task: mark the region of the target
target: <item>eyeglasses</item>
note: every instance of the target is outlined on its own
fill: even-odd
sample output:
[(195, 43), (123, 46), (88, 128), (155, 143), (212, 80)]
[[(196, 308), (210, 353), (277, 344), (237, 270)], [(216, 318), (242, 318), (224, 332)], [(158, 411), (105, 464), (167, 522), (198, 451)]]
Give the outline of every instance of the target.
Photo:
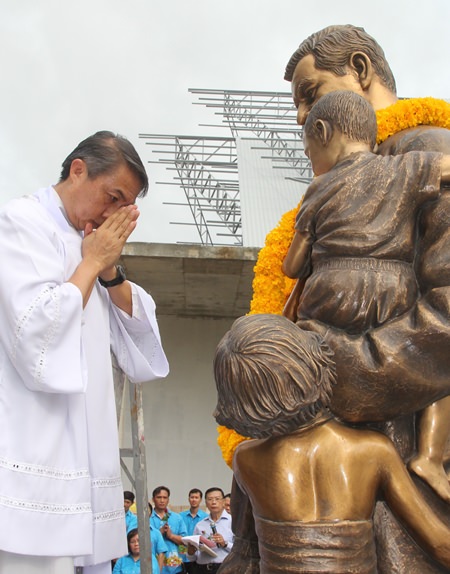
[(213, 497), (211, 498), (206, 498), (206, 501), (209, 502), (216, 502), (224, 499), (221, 497)]

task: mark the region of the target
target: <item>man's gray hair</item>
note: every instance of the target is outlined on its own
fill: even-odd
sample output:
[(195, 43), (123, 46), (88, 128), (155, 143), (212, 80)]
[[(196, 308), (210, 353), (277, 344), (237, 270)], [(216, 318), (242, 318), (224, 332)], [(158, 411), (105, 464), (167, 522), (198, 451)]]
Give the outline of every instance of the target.
[(141, 183), (141, 190), (138, 197), (144, 197), (147, 193), (149, 185), (148, 178), (143, 164), (136, 150), (129, 140), (122, 136), (109, 131), (100, 131), (80, 142), (78, 145), (67, 157), (63, 163), (60, 178), (60, 182), (65, 181), (69, 176), (71, 165), (75, 159), (82, 159), (86, 164), (89, 178), (93, 179), (101, 175), (109, 173), (122, 164), (124, 164), (134, 173)]

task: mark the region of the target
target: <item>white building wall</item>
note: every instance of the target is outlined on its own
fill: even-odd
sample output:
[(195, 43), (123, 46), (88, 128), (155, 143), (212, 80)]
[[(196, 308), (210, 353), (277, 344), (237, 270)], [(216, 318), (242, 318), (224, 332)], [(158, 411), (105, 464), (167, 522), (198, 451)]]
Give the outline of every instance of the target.
[[(213, 358), (217, 344), (231, 325), (232, 320), (199, 319), (159, 316), (159, 322), (163, 344), (170, 363), (170, 375), (164, 380), (144, 384), (144, 416), (149, 498), (154, 487), (164, 484), (171, 489), (171, 506), (187, 505), (187, 492), (195, 486), (204, 491), (211, 486), (219, 486), (226, 492), (231, 489), (232, 472), (223, 460), (217, 442), (217, 425), (212, 415), (216, 402), (216, 390), (213, 375)], [(124, 415), (121, 427), (121, 447), (131, 448), (131, 426), (129, 414), (128, 392), (125, 392)], [(129, 481), (123, 473), (124, 488), (129, 490)], [(132, 469), (132, 459), (129, 459), (128, 468)]]
[[(282, 215), (297, 206), (306, 189), (306, 185), (285, 178), (292, 177), (296, 173), (292, 170), (274, 168), (271, 159), (263, 159), (263, 156), (269, 156), (271, 152), (269, 148), (265, 149), (260, 149), (265, 144), (261, 141), (249, 140), (237, 138), (236, 144), (239, 174), (239, 182), (242, 222), (243, 246), (248, 247), (263, 247), (267, 233), (277, 225)], [(256, 145), (259, 149), (254, 149)]]

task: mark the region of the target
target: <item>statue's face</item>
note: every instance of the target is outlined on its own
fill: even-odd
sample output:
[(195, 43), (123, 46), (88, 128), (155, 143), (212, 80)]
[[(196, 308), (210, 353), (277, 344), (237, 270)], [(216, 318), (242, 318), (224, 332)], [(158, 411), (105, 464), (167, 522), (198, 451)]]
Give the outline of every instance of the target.
[(338, 90), (348, 90), (363, 95), (363, 91), (360, 85), (358, 76), (354, 70), (348, 67), (348, 73), (343, 76), (337, 76), (332, 72), (325, 70), (320, 70), (315, 67), (314, 55), (309, 54), (299, 61), (294, 72), (291, 86), (294, 103), (297, 108), (297, 124), (304, 125), (308, 114), (314, 103), (324, 95), (330, 92)]

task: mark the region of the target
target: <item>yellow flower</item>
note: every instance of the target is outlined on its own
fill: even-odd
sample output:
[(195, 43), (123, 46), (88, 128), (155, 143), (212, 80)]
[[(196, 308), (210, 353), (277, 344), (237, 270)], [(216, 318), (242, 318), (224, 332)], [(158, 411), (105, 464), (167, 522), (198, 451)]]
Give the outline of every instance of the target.
[(224, 426), (217, 426), (218, 435), (219, 435), (217, 440), (218, 444), (222, 451), (222, 455), (226, 463), (232, 468), (232, 461), (235, 450), (240, 443), (249, 439), (246, 437), (244, 437), (235, 431), (228, 428)]
[[(277, 227), (268, 233), (264, 247), (260, 250), (257, 262), (254, 268), (253, 293), (249, 314), (269, 313), (274, 314), (282, 314), (284, 306), (295, 284), (295, 280), (289, 279), (283, 274), (281, 266), (291, 243), (294, 233), (295, 217), (301, 204), (283, 215)], [(415, 99), (400, 100), (388, 107), (376, 112), (378, 128), (377, 143), (379, 144), (392, 135), (405, 129), (423, 125), (435, 126), (450, 129), (450, 103), (432, 98), (413, 98)], [(224, 459), (230, 467), (235, 449), (246, 438), (223, 426), (218, 426), (218, 443), (221, 448)]]
[(428, 125), (450, 129), (450, 103), (429, 97), (430, 98), (419, 98), (400, 100), (389, 107), (376, 111), (378, 127), (377, 143), (381, 143), (393, 134), (408, 128), (416, 127), (420, 125)]
[(284, 276), (281, 266), (291, 243), (294, 233), (295, 217), (301, 204), (296, 207), (283, 215), (277, 227), (268, 234), (265, 241), (265, 246), (260, 250), (254, 270), (255, 274), (253, 284), (253, 296), (250, 307), (250, 314), (258, 314), (262, 313), (281, 314), (287, 299), (296, 281)]

